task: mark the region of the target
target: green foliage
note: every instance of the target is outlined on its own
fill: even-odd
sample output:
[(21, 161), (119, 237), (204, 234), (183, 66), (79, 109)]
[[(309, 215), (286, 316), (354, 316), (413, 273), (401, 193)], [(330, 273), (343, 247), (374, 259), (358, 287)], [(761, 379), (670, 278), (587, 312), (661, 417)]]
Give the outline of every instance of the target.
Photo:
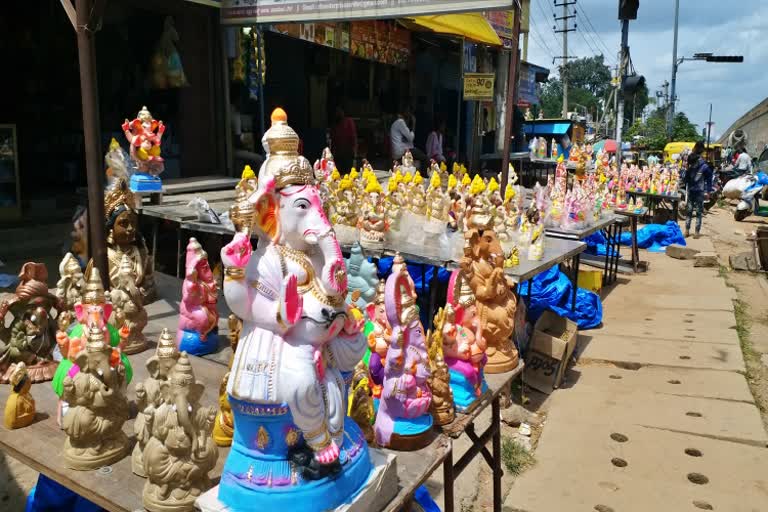
[[(612, 75), (610, 69), (605, 63), (602, 55), (572, 60), (565, 67), (564, 72), (568, 79), (569, 110), (581, 110), (570, 106), (583, 105), (595, 117), (601, 116), (603, 110), (600, 104), (600, 100), (607, 100), (612, 87), (611, 82)], [(562, 113), (563, 86), (561, 78), (552, 78), (541, 89), (541, 99), (544, 116), (548, 118), (560, 118)], [(626, 98), (626, 110), (631, 117), (634, 106), (638, 116), (649, 103), (648, 89), (644, 86), (637, 93)]]
[[(668, 142), (666, 128), (666, 111), (663, 109), (656, 109), (647, 119), (645, 123), (637, 121), (632, 125), (628, 132), (628, 137), (631, 138), (638, 136), (642, 137), (640, 142), (652, 150), (662, 151)], [(675, 115), (673, 127), (673, 134), (672, 141), (696, 142), (702, 139), (696, 125), (690, 122), (685, 113), (680, 112)]]

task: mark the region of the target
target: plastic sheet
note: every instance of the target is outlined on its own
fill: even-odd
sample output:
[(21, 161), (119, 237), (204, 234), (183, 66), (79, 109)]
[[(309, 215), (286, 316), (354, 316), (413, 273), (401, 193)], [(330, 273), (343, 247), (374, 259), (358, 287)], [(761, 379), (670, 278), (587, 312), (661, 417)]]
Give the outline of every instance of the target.
[[(637, 231), (637, 237), (638, 247), (654, 252), (664, 252), (666, 245), (677, 244), (685, 246), (686, 242), (681, 230), (677, 223), (673, 221), (668, 221), (665, 225), (655, 224), (650, 224), (645, 226)], [(630, 232), (626, 232), (621, 235), (621, 245), (631, 246), (632, 241)]]
[(423, 485), (419, 486), (414, 494), (414, 500), (417, 502), (424, 512), (439, 512), (441, 510), (429, 493), (428, 489)]
[(569, 278), (555, 266), (519, 286), (519, 297), (528, 297), (528, 287), (531, 286), (531, 298), (528, 312), (530, 321), (534, 324), (545, 310), (550, 310), (561, 316), (567, 317), (578, 324), (579, 329), (585, 330), (594, 328), (600, 325), (602, 321), (602, 304), (599, 296), (593, 292), (579, 288), (577, 292), (575, 309), (571, 311), (572, 289), (572, 284)]
[(65, 487), (41, 474), (38, 479), (37, 485), (31, 491), (27, 500), (26, 512), (100, 512), (105, 510)]

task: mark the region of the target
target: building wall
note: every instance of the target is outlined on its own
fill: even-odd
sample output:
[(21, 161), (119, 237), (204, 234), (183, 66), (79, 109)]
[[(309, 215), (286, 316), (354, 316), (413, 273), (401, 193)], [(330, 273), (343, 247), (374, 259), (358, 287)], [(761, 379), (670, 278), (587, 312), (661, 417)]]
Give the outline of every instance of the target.
[(722, 144), (727, 144), (730, 134), (737, 129), (742, 129), (748, 136), (748, 151), (751, 155), (758, 156), (768, 143), (768, 97), (766, 99), (749, 111), (726, 130), (721, 138), (718, 142)]

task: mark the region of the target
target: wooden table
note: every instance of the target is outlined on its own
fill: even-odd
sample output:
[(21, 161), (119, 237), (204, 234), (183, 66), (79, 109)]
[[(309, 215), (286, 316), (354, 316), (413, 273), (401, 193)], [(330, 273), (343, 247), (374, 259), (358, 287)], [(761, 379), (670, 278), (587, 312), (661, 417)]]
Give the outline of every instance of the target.
[(640, 272), (639, 249), (637, 239), (638, 219), (648, 213), (648, 207), (642, 207), (644, 208), (634, 210), (622, 209), (613, 210), (616, 214), (628, 217), (630, 221), (631, 241), (632, 239), (631, 252), (631, 259), (633, 272), (636, 273)]
[[(128, 455), (113, 465), (94, 471), (75, 471), (65, 467), (62, 452), (66, 436), (56, 423), (57, 398), (49, 382), (34, 384), (31, 391), (35, 400), (37, 413), (36, 421), (28, 427), (12, 430), (0, 426), (0, 449), (37, 471), (107, 510), (115, 512), (130, 512), (143, 509), (142, 494), (145, 479), (132, 473), (130, 451)], [(218, 402), (219, 383), (226, 372), (226, 367), (194, 356), (190, 356), (196, 379), (207, 384), (201, 403), (205, 406), (215, 406)], [(128, 395), (131, 400), (135, 399), (135, 385), (149, 377), (144, 363), (155, 353), (153, 349), (130, 357), (135, 375), (128, 387)], [(215, 469), (209, 474), (215, 482), (220, 476), (229, 448), (219, 448), (219, 456)], [(123, 430), (131, 440), (131, 451), (135, 441), (132, 418), (124, 424)], [(11, 387), (3, 384), (0, 388), (0, 403), (5, 404)]]
[(627, 195), (635, 199), (642, 197), (645, 198), (648, 207), (646, 215), (650, 217), (658, 210), (663, 210), (667, 211), (673, 220), (678, 223), (678, 214), (681, 197), (679, 193), (671, 194), (653, 194), (649, 192), (631, 191), (627, 191)]
[(595, 233), (601, 231), (606, 239), (606, 256), (602, 259), (598, 256), (583, 254), (581, 257), (581, 262), (589, 264), (596, 264), (604, 269), (604, 284), (611, 284), (616, 280), (620, 255), (620, 239), (622, 228), (622, 224), (618, 221), (618, 217), (611, 215), (585, 228), (579, 229), (565, 229), (557, 227), (544, 229), (547, 235), (554, 238), (560, 238), (574, 240), (583, 240)]

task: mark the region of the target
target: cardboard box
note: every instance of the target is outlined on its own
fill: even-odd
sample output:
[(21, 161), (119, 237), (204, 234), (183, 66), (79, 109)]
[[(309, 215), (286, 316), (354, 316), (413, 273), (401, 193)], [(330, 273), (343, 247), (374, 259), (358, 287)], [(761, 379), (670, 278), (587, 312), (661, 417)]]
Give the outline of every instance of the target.
[(546, 310), (536, 323), (534, 329), (530, 344), (530, 349), (525, 361), (524, 382), (533, 388), (548, 394), (559, 387), (568, 365), (569, 360), (575, 349), (578, 333), (577, 323)]

